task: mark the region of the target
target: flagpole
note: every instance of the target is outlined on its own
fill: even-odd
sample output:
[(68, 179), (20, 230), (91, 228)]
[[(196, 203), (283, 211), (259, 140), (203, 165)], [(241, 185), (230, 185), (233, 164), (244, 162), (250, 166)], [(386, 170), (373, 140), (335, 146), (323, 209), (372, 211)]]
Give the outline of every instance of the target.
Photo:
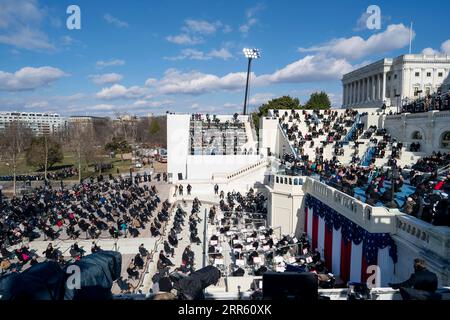
[(411, 22), (411, 24), (409, 32), (409, 54), (413, 53), (412, 52), (412, 36), (413, 22)]

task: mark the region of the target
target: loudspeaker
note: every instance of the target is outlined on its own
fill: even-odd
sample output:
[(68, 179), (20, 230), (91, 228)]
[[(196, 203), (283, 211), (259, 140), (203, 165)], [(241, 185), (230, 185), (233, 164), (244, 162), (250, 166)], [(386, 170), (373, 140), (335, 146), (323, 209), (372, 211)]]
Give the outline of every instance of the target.
[(263, 274), (263, 299), (272, 300), (294, 300), (311, 301), (318, 300), (318, 279), (316, 274), (312, 273), (305, 273), (285, 272), (281, 273), (267, 272)]

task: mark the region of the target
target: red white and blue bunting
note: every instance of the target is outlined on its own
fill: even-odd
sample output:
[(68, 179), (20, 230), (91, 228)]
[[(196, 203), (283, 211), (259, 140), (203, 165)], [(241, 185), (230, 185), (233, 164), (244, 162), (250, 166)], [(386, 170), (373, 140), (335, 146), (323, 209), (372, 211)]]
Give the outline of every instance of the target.
[[(367, 267), (371, 265), (377, 265), (381, 268), (382, 283), (390, 282), (393, 271), (393, 266), (397, 261), (397, 251), (395, 243), (389, 233), (371, 233), (325, 204), (310, 195), (306, 195), (305, 200), (305, 231), (311, 240), (312, 249), (317, 249), (321, 252), (327, 266), (335, 274), (340, 276), (342, 280), (361, 282), (366, 280), (369, 275), (367, 273)], [(390, 261), (386, 261), (386, 253), (389, 253)]]

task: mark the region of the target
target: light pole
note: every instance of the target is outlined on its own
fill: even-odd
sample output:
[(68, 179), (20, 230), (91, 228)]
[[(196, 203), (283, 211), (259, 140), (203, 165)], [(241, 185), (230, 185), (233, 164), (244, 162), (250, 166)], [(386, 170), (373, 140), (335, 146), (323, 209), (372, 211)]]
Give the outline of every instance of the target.
[(395, 96), (397, 99), (397, 115), (399, 112), (400, 99), (401, 95), (400, 94), (396, 94)]
[(258, 49), (252, 49), (244, 48), (243, 50), (244, 54), (248, 60), (247, 78), (246, 83), (244, 106), (243, 114), (246, 115), (247, 111), (248, 92), (251, 68), (251, 63), (253, 59), (257, 59), (261, 57), (260, 52)]

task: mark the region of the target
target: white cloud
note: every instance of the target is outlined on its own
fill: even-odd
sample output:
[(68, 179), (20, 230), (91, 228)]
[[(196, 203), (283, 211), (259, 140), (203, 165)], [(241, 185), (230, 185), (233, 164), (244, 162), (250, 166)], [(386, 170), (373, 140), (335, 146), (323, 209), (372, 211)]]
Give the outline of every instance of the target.
[(199, 50), (190, 48), (191, 49), (185, 49), (181, 50), (181, 54), (177, 56), (173, 57), (163, 57), (167, 60), (183, 60), (187, 59), (194, 60), (208, 60), (213, 58), (217, 58), (221, 59), (226, 60), (233, 57), (233, 56), (229, 51), (228, 49), (224, 48), (218, 49), (220, 50), (214, 49), (207, 53), (204, 52)]
[(43, 20), (46, 16), (46, 11), (38, 7), (38, 2), (35, 0), (1, 0), (0, 21), (0, 43), (10, 45), (22, 49), (41, 51), (48, 50), (52, 51), (56, 48), (50, 41), (46, 33), (42, 30), (41, 25)]
[(441, 49), (443, 53), (450, 54), (450, 39), (446, 41), (441, 45)]
[(422, 52), (423, 54), (428, 55), (435, 55), (446, 54), (450, 54), (450, 39), (448, 39), (441, 44), (440, 51), (432, 48), (425, 48)]
[[(356, 26), (353, 30), (354, 31), (362, 31), (367, 29), (367, 22), (368, 18), (373, 14), (371, 13), (367, 13), (366, 11), (364, 12), (363, 12), (357, 21)], [(384, 25), (391, 21), (391, 17), (382, 15), (381, 18), (381, 24)]]
[(153, 101), (145, 100), (138, 100), (133, 103), (134, 108), (135, 107), (140, 108), (154, 108), (172, 104), (175, 102), (172, 100)]
[(357, 23), (356, 27), (352, 30), (357, 31), (361, 31), (366, 29), (367, 27), (367, 20), (371, 15), (371, 13), (363, 12), (362, 14), (357, 21)]
[(157, 83), (157, 79), (153, 78), (150, 78), (146, 80), (145, 85), (146, 86), (151, 86)]
[[(308, 48), (300, 48), (299, 52), (312, 52), (325, 53), (337, 57), (341, 57), (351, 59), (357, 59), (375, 54), (380, 54), (405, 47), (409, 44), (409, 39), (410, 29), (402, 24), (392, 25), (388, 26), (386, 30), (380, 33), (372, 35), (366, 40), (359, 36), (355, 36), (348, 38), (341, 38), (332, 40), (320, 46), (316, 46)], [(413, 38), (415, 35), (413, 31)]]
[(200, 37), (191, 36), (187, 34), (178, 34), (180, 35), (170, 36), (166, 37), (166, 40), (172, 43), (178, 44), (181, 45), (193, 45), (203, 43), (204, 40)]
[(242, 89), (246, 79), (246, 72), (234, 73), (230, 73), (222, 77), (210, 74), (206, 74), (196, 71), (192, 71), (184, 73), (176, 69), (168, 69), (165, 73), (162, 79), (153, 84), (159, 93), (164, 94), (187, 94), (198, 95), (217, 91)]
[(98, 104), (96, 105), (88, 106), (83, 109), (85, 110), (102, 111), (108, 111), (113, 110), (117, 108), (117, 106), (109, 104)]
[(228, 49), (224, 48), (222, 48), (218, 50), (214, 49), (209, 53), (209, 56), (216, 58), (220, 58), (221, 59), (226, 60), (233, 57), (233, 56)]
[(440, 53), (439, 51), (434, 49), (430, 47), (428, 48), (426, 48), (422, 50), (422, 53), (426, 55), (435, 55)]
[(48, 108), (50, 105), (51, 104), (47, 101), (41, 100), (43, 101), (37, 101), (26, 103), (24, 106), (24, 108), (31, 109), (37, 109)]
[(252, 19), (248, 19), (248, 21), (244, 24), (239, 27), (239, 31), (244, 34), (246, 34), (250, 31), (251, 27), (255, 25), (256, 24), (258, 20), (254, 18), (250, 18)]
[(249, 100), (249, 104), (253, 106), (259, 106), (267, 102), (275, 97), (275, 95), (271, 93), (255, 93)]
[(108, 88), (104, 88), (96, 94), (97, 98), (105, 100), (126, 99), (135, 99), (143, 97), (147, 93), (146, 89), (138, 86), (134, 86), (127, 88), (124, 85), (115, 84)]
[(180, 55), (173, 57), (164, 57), (164, 59), (169, 60), (174, 60), (172, 61), (189, 59), (192, 60), (206, 60), (211, 59), (204, 52), (196, 49), (182, 49)]
[(97, 69), (98, 68), (103, 68), (111, 66), (122, 66), (126, 63), (125, 62), (124, 60), (116, 59), (112, 59), (110, 60), (105, 61), (101, 60), (96, 62)]
[(340, 108), (342, 105), (342, 93), (327, 93), (328, 96), (330, 100), (332, 108)]
[(335, 80), (340, 79), (342, 75), (353, 70), (354, 68), (347, 60), (328, 57), (321, 55), (310, 55), (298, 60), (271, 74), (263, 75), (254, 80), (254, 84), (261, 83), (300, 83), (320, 81)]
[(122, 80), (123, 78), (123, 76), (119, 74), (115, 73), (106, 73), (108, 74), (103, 74), (91, 75), (87, 76), (92, 80), (92, 82), (98, 85), (113, 84), (118, 82)]
[(245, 23), (239, 27), (239, 31), (245, 36), (246, 36), (252, 27), (258, 23), (258, 19), (256, 18), (255, 17), (257, 13), (265, 8), (263, 4), (259, 4), (251, 8), (246, 11), (246, 19), (247, 19)]
[(232, 32), (233, 30), (231, 26), (227, 25), (226, 24), (223, 28), (222, 32), (223, 30), (223, 34), (224, 33), (226, 34)]
[[(302, 83), (333, 80), (337, 80), (341, 78), (343, 74), (352, 71), (354, 68), (347, 60), (328, 57), (321, 55), (309, 55), (290, 64), (281, 69), (269, 74), (265, 74), (257, 76), (252, 72), (251, 77), (252, 85), (259, 86), (265, 86), (278, 83)], [(212, 74), (207, 74), (197, 71), (183, 72), (176, 69), (169, 69), (165, 73), (163, 78), (159, 80), (151, 79), (147, 81), (159, 94), (185, 94), (198, 95), (220, 91), (227, 91), (242, 90), (246, 81), (246, 72), (230, 73), (223, 76), (219, 76)]]
[(209, 22), (204, 20), (198, 20), (188, 19), (186, 20), (185, 21), (185, 25), (182, 29), (183, 31), (188, 32), (202, 34), (211, 34), (215, 33), (220, 26), (223, 24), (219, 21), (212, 23)]
[(44, 67), (35, 68), (31, 67), (25, 67), (19, 70), (14, 73), (11, 73), (0, 71), (0, 91), (18, 91), (33, 90), (42, 87), (50, 85), (59, 79), (67, 75), (62, 70), (55, 68), (46, 66)]
[(127, 22), (122, 21), (108, 13), (106, 13), (103, 17), (109, 24), (113, 24), (115, 26), (119, 28), (128, 28), (129, 26)]
[(181, 34), (168, 36), (167, 35), (166, 40), (170, 42), (181, 45), (194, 45), (199, 44), (204, 42), (203, 36), (215, 34), (218, 30), (222, 29), (223, 33), (228, 33), (232, 31), (231, 26), (225, 25), (220, 21), (211, 22), (204, 20), (186, 19), (180, 33)]

